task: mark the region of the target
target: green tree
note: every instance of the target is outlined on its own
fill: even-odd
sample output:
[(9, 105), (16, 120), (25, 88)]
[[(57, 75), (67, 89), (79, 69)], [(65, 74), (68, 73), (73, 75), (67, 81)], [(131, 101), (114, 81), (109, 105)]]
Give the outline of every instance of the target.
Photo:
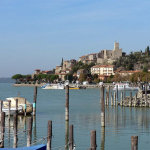
[(69, 80), (71, 83), (73, 80), (74, 79), (72, 74), (68, 74), (65, 76), (65, 80)]
[(81, 72), (79, 79), (80, 82), (82, 82), (86, 80), (87, 79), (87, 75), (82, 73)]
[(63, 66), (63, 59), (62, 57), (61, 66)]
[(150, 54), (150, 50), (148, 45), (147, 48), (145, 49), (145, 53), (148, 57)]
[(19, 80), (23, 77), (21, 74), (20, 74), (16, 74), (12, 76), (12, 79), (15, 79), (17, 83), (18, 81)]

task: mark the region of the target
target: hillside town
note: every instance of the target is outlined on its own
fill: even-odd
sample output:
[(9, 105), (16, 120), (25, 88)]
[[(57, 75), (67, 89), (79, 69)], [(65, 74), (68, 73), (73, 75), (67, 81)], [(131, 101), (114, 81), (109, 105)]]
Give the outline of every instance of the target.
[[(74, 82), (78, 81), (81, 82), (86, 81), (91, 82), (95, 82), (97, 83), (101, 81), (105, 82), (109, 82), (126, 80), (131, 80), (133, 74), (143, 72), (143, 68), (144, 69), (148, 72), (148, 66), (144, 66), (144, 64), (140, 65), (140, 61), (136, 61), (136, 63), (132, 62), (135, 61), (133, 60), (138, 58), (140, 59), (144, 57), (144, 60), (150, 59), (144, 55), (149, 56), (149, 47), (147, 47), (146, 52), (139, 52), (131, 53), (130, 55), (126, 55), (126, 54), (120, 47), (119, 49), (119, 44), (118, 42), (114, 42), (114, 47), (112, 50), (104, 49), (97, 53), (88, 54), (80, 57), (79, 58), (78, 60), (73, 59), (69, 60), (63, 60), (63, 57), (60, 64), (54, 68), (56, 69), (44, 71), (39, 69), (36, 69), (32, 75), (24, 76), (24, 77), (29, 79), (31, 81), (42, 81), (53, 82), (69, 80), (69, 81)], [(17, 78), (15, 74), (12, 78), (17, 79), (15, 78), (21, 79), (20, 82), (24, 82), (23, 76), (17, 74)], [(126, 63), (124, 64), (120, 64), (124, 62)], [(126, 61), (129, 59), (129, 62)], [(142, 79), (138, 79), (136, 80), (140, 80)]]

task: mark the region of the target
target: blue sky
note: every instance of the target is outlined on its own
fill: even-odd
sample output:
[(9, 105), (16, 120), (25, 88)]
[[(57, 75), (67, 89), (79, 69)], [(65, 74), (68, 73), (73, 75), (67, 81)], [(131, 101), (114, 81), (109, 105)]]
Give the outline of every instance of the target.
[(143, 51), (148, 44), (149, 46), (150, 24), (150, 1), (148, 0), (0, 0), (0, 77), (9, 77), (16, 73), (27, 74), (31, 74), (33, 70), (38, 68), (44, 70), (49, 70), (60, 64), (62, 56), (65, 59), (79, 58), (79, 56), (86, 54), (100, 51), (102, 49), (113, 49), (113, 45), (114, 41), (118, 41), (123, 51), (128, 52), (142, 49)]

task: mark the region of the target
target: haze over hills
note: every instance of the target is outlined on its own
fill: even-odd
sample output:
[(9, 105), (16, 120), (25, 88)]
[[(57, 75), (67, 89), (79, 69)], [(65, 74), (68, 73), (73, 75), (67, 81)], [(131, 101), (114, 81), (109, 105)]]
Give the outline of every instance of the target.
[(12, 79), (7, 77), (8, 78), (3, 78), (5, 77), (1, 78), (0, 79), (0, 83), (13, 83), (16, 82)]

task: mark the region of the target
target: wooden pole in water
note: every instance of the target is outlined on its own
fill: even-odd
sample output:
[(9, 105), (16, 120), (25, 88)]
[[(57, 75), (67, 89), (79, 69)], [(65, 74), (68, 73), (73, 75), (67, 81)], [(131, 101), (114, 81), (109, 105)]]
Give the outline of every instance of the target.
[(0, 113), (2, 113), (3, 103), (2, 99), (1, 101), (0, 99)]
[(121, 92), (121, 100), (120, 104), (122, 107), (123, 103), (123, 92)]
[(8, 117), (10, 120), (10, 114), (11, 106), (11, 102), (12, 101), (8, 100)]
[(113, 95), (111, 91), (111, 106), (113, 106)]
[(1, 112), (1, 137), (0, 148), (4, 148), (4, 140), (5, 126), (5, 112)]
[(18, 99), (16, 99), (15, 108), (16, 110), (16, 114), (18, 114)]
[[(118, 102), (118, 84), (116, 87), (116, 101)], [(118, 103), (116, 104), (118, 105)]]
[[(0, 100), (0, 117), (1, 119), (1, 115), (3, 106), (3, 102), (4, 101)], [(0, 119), (0, 121), (1, 121), (1, 120)]]
[(36, 113), (36, 107), (37, 95), (37, 86), (35, 86), (34, 89), (34, 94), (33, 107), (33, 114), (35, 117)]
[(135, 95), (135, 99), (134, 106), (135, 108), (137, 101), (137, 92)]
[(126, 97), (126, 86), (124, 84), (124, 100)]
[(114, 106), (116, 106), (116, 92), (114, 92)]
[(73, 150), (74, 146), (74, 136), (73, 129), (73, 125), (70, 125), (69, 130), (69, 150)]
[(147, 106), (147, 83), (145, 83), (145, 106)]
[(26, 108), (27, 110), (26, 98), (24, 101), (24, 116), (26, 116)]
[(107, 100), (108, 96), (107, 98), (108, 94), (108, 91), (106, 90), (105, 103), (106, 106), (107, 104)]
[(110, 88), (110, 84), (108, 87), (108, 106), (109, 104), (109, 100)]
[(17, 115), (16, 113), (13, 117), (13, 123), (14, 135), (14, 139), (13, 148), (17, 148), (17, 140), (18, 142), (17, 133), (17, 124), (18, 120)]
[(138, 136), (131, 136), (131, 150), (138, 150)]
[(65, 121), (69, 121), (69, 85), (66, 85), (66, 89), (65, 87), (66, 91), (66, 99), (65, 112)]
[(27, 137), (27, 147), (31, 146), (32, 136), (32, 117), (28, 118), (28, 124)]
[(130, 91), (130, 95), (129, 102), (129, 107), (133, 106), (132, 105), (132, 91)]
[(100, 92), (101, 96), (101, 101), (100, 99), (101, 103), (101, 127), (105, 127), (105, 108), (104, 95), (104, 86), (101, 86), (101, 94)]
[(50, 119), (48, 122), (48, 130), (47, 143), (47, 150), (51, 150), (51, 146), (52, 134), (52, 121)]
[(97, 145), (96, 142), (96, 130), (92, 130), (91, 133), (91, 148), (89, 149), (93, 150), (96, 150)]
[(65, 121), (65, 150), (68, 150), (69, 147), (69, 143), (68, 145), (69, 141), (69, 121)]

